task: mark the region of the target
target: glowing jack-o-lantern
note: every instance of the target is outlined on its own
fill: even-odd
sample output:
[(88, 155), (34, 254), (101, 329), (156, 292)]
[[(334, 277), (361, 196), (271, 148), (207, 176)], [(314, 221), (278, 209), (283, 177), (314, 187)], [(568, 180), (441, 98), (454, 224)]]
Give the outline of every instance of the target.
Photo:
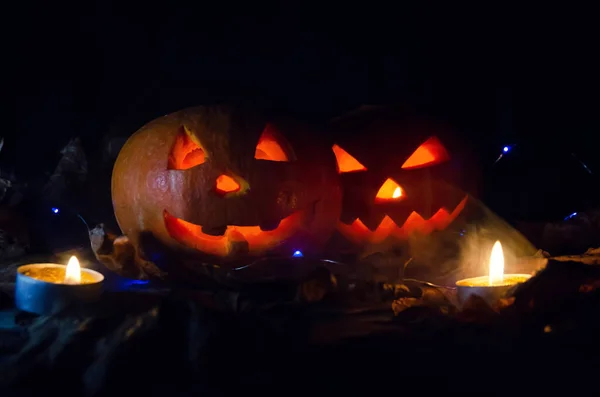
[(344, 191), (342, 214), (337, 229), (340, 234), (354, 245), (377, 244), (385, 242), (406, 240), (414, 233), (427, 234), (446, 229), (457, 217), (466, 206), (467, 196), (458, 186), (465, 186), (460, 180), (461, 173), (457, 159), (453, 157), (446, 135), (443, 131), (392, 110), (380, 108), (369, 108), (356, 111), (331, 123), (337, 139), (333, 147)]
[(237, 108), (216, 106), (189, 108), (155, 120), (143, 127), (128, 140), (118, 157), (113, 171), (112, 192), (116, 217), (122, 230), (147, 259), (152, 259), (152, 248), (142, 244), (145, 235), (150, 235), (162, 245), (181, 256), (208, 259), (216, 263), (235, 262), (249, 257), (276, 254), (291, 256), (297, 249), (306, 254), (316, 254), (334, 230), (340, 213), (341, 191), (333, 154), (328, 145), (320, 145), (307, 128), (275, 121)]

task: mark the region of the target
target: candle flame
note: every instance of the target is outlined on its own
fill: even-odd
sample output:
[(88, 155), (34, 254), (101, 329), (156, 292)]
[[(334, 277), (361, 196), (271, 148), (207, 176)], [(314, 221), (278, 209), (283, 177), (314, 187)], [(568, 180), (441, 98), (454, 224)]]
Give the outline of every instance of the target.
[(80, 265), (78, 260), (75, 256), (71, 256), (67, 264), (65, 276), (64, 280), (64, 284), (81, 284), (81, 272)]
[(492, 285), (496, 283), (502, 283), (504, 276), (504, 257), (502, 247), (500, 241), (496, 241), (494, 245), (490, 256), (489, 269), (489, 284)]
[(392, 195), (392, 198), (398, 198), (402, 196), (402, 191), (400, 187), (396, 187)]

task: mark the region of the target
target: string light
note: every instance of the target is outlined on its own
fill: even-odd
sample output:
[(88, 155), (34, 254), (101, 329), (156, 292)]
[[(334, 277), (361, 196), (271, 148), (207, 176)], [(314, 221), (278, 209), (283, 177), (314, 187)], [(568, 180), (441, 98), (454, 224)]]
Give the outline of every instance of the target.
[[(87, 222), (79, 213), (75, 213), (75, 214), (81, 221), (86, 227), (88, 230), (88, 231), (90, 230), (89, 225)], [(55, 207), (51, 207), (51, 209), (52, 213), (57, 214), (58, 214), (61, 212), (59, 208)]]
[(564, 218), (565, 221), (570, 219), (576, 216), (577, 216), (577, 212), (575, 212), (571, 214)]
[(496, 160), (495, 160), (494, 164), (501, 160), (504, 156), (506, 154), (515, 146), (517, 145), (515, 144), (511, 144), (513, 145), (509, 145), (503, 146), (502, 150), (500, 154)]

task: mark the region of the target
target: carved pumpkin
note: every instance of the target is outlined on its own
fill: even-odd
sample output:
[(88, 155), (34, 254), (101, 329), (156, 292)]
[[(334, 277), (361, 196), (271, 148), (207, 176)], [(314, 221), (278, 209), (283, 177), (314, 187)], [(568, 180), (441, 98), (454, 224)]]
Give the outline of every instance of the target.
[(136, 247), (141, 248), (143, 257), (151, 259), (153, 248), (142, 244), (144, 235), (151, 234), (154, 239), (181, 257), (204, 258), (218, 263), (233, 262), (251, 257), (272, 254), (291, 256), (298, 249), (305, 255), (316, 254), (333, 231), (340, 213), (341, 193), (334, 157), (328, 145), (320, 145), (309, 129), (264, 118), (240, 108), (216, 106), (189, 108), (155, 120), (144, 126), (127, 141), (117, 158), (113, 173), (112, 192), (115, 213), (120, 227)]
[(337, 231), (354, 246), (375, 245), (385, 242), (405, 241), (414, 233), (428, 234), (447, 228), (463, 210), (468, 199), (463, 190), (456, 188), (457, 176), (461, 175), (458, 161), (452, 148), (452, 142), (443, 130), (423, 123), (404, 114), (389, 109), (365, 107), (331, 123), (337, 141), (333, 146), (344, 191), (343, 208)]

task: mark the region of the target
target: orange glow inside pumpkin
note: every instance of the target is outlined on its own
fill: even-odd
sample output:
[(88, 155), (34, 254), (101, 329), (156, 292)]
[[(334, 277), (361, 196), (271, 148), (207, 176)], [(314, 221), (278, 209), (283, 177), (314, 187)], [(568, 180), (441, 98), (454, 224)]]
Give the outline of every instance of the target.
[(164, 211), (163, 215), (168, 233), (173, 239), (186, 246), (211, 255), (223, 257), (235, 250), (235, 244), (247, 242), (249, 254), (256, 255), (274, 248), (284, 241), (292, 236), (303, 223), (304, 215), (301, 211), (292, 214), (282, 220), (276, 229), (269, 231), (262, 231), (259, 226), (239, 226), (229, 225), (222, 236), (209, 235), (202, 232), (202, 226), (191, 223), (175, 217)]
[(290, 159), (278, 141), (272, 126), (267, 124), (257, 144), (255, 152), (255, 159), (263, 160), (287, 162)]
[(201, 146), (193, 139), (190, 132), (184, 127), (182, 127), (177, 135), (169, 156), (167, 169), (174, 170), (186, 170), (201, 164), (205, 162), (206, 159), (205, 152)]
[(370, 243), (377, 244), (382, 242), (389, 237), (393, 237), (399, 240), (406, 240), (413, 233), (417, 232), (426, 235), (438, 230), (444, 230), (450, 225), (463, 210), (469, 197), (466, 195), (451, 213), (445, 208), (441, 208), (430, 218), (426, 220), (421, 215), (414, 211), (409, 215), (402, 226), (398, 226), (387, 214), (373, 232), (358, 218), (352, 224), (348, 225), (341, 222), (338, 223), (338, 230), (344, 237), (356, 244)]
[(241, 185), (233, 178), (224, 174), (217, 177), (216, 182), (216, 192), (223, 194), (236, 192), (241, 189)]
[(390, 178), (388, 178), (382, 185), (379, 190), (376, 196), (376, 201), (382, 201), (397, 200), (406, 196), (403, 190), (400, 185)]
[(334, 144), (332, 148), (337, 161), (338, 171), (339, 173), (354, 172), (366, 171), (368, 169), (355, 158), (346, 151), (336, 144)]
[(448, 160), (450, 157), (447, 151), (437, 137), (431, 137), (417, 148), (412, 154), (404, 163), (401, 168), (406, 169), (411, 169), (434, 165)]

